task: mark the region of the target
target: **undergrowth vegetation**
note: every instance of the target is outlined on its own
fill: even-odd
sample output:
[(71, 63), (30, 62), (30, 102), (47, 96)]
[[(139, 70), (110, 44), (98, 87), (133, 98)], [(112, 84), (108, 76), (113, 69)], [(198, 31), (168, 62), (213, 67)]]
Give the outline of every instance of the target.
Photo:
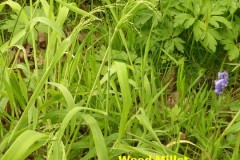
[[(70, 159), (97, 159), (101, 160), (114, 159), (148, 158), (157, 159), (169, 157), (182, 159), (239, 160), (240, 130), (240, 95), (239, 58), (240, 44), (239, 40), (240, 24), (240, 2), (236, 0), (160, 0), (101, 0), (93, 0), (73, 1), (56, 0), (16, 1), (9, 0), (0, 3), (0, 146), (0, 160), (47, 159), (53, 160)], [(229, 75), (228, 85), (220, 95), (214, 92), (214, 83), (217, 78), (218, 72), (227, 71)]]

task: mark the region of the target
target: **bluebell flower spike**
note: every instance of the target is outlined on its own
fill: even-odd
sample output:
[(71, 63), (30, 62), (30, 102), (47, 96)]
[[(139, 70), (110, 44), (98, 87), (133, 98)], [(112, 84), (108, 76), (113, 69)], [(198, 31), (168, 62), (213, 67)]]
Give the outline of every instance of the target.
[(219, 79), (228, 78), (228, 73), (225, 71), (221, 72), (218, 72), (218, 77)]
[(229, 79), (228, 74), (226, 71), (222, 71), (224, 72), (219, 72), (218, 75), (219, 80), (215, 80), (215, 91), (214, 89), (215, 93), (220, 94), (222, 94), (223, 87), (224, 89), (228, 84), (228, 77)]

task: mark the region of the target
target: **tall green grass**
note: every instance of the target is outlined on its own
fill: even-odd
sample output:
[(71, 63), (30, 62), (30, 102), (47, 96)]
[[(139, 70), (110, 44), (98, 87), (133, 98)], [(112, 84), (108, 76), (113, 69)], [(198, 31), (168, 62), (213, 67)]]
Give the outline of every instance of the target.
[[(187, 2), (183, 1), (138, 1), (134, 0), (113, 2), (108, 0), (99, 2), (95, 1), (82, 1), (77, 2), (57, 0), (53, 1), (40, 0), (20, 3), (9, 0), (0, 4), (1, 15), (4, 21), (0, 23), (1, 34), (0, 59), (0, 159), (101, 159), (118, 159), (124, 156), (129, 156), (133, 158), (143, 158), (161, 156), (175, 156), (179, 158), (200, 159), (239, 159), (239, 113), (238, 86), (230, 87), (233, 80), (236, 84), (240, 78), (236, 75), (234, 80), (231, 75), (238, 74), (236, 68), (224, 64), (228, 61), (225, 55), (221, 58), (215, 51), (216, 43), (220, 46), (218, 52), (226, 51), (230, 60), (237, 59), (228, 46), (237, 43), (230, 38), (226, 41), (227, 34), (220, 38), (213, 35), (213, 30), (215, 26), (215, 34), (225, 31), (229, 34), (234, 31), (229, 25), (237, 25), (234, 8), (235, 2), (229, 3), (229, 17), (224, 17), (226, 7), (222, 6), (216, 2), (206, 1), (205, 8), (201, 0), (198, 5), (192, 1)], [(229, 86), (222, 95), (216, 95), (213, 90), (214, 80), (221, 69), (231, 70)], [(46, 36), (47, 47), (43, 49), (39, 48), (37, 33), (42, 31)], [(211, 20), (209, 24), (209, 30), (202, 26), (202, 22), (206, 22), (207, 15)], [(207, 37), (198, 37), (197, 31), (203, 33)], [(31, 45), (31, 50), (27, 49), (26, 44)], [(40, 60), (44, 61), (42, 65), (38, 64)], [(213, 66), (210, 61), (218, 63)], [(213, 19), (219, 16), (221, 20)], [(207, 58), (211, 54), (211, 61)]]

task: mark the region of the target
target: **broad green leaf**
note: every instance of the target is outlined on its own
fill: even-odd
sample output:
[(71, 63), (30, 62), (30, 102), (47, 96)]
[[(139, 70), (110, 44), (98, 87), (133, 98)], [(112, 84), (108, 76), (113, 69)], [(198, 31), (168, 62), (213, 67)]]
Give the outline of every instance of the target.
[(171, 39), (167, 41), (166, 42), (164, 46), (164, 49), (168, 52), (173, 52), (174, 50), (174, 41)]
[(203, 44), (206, 48), (207, 47), (213, 52), (215, 52), (217, 44), (217, 42), (213, 36), (210, 32), (207, 32), (205, 37), (203, 41)]
[(59, 11), (56, 21), (57, 24), (61, 27), (62, 27), (64, 23), (67, 18), (69, 10), (67, 7), (64, 6), (60, 8)]
[(122, 98), (123, 102), (122, 105), (122, 109), (121, 118), (119, 126), (119, 133), (118, 140), (121, 140), (123, 136), (125, 133), (126, 125), (130, 109), (130, 108), (132, 105), (132, 98), (131, 91), (128, 80), (129, 81), (127, 68), (125, 63), (117, 62), (115, 62), (116, 70), (118, 78), (118, 80), (120, 85)]
[[(227, 1), (218, 1), (218, 3), (215, 3), (215, 4), (211, 10), (211, 15), (223, 15), (227, 10), (227, 8), (225, 8), (229, 5), (227, 4), (226, 3), (228, 3)], [(226, 2), (225, 3), (226, 4), (222, 4), (222, 3)]]
[(24, 132), (18, 137), (17, 138), (6, 152), (1, 159), (2, 160), (23, 160), (29, 156), (33, 151), (37, 150), (37, 149), (45, 144), (48, 138), (48, 135), (43, 133), (37, 132), (32, 130), (28, 130)]
[(229, 60), (231, 61), (238, 58), (239, 56), (239, 48), (233, 43), (228, 43), (230, 44), (226, 44), (224, 48), (226, 50), (227, 50)]
[(186, 43), (180, 38), (174, 38), (173, 40), (175, 47), (176, 45), (177, 50), (183, 53), (184, 53), (184, 46), (182, 44)]
[(210, 32), (216, 40), (222, 40), (223, 38), (222, 32), (220, 32), (216, 29), (211, 29), (209, 26), (208, 30), (209, 34)]
[(229, 10), (232, 15), (236, 12), (239, 7), (240, 4), (239, 3), (237, 0), (232, 0), (231, 3)]
[[(198, 17), (201, 13), (200, 14), (202, 7), (201, 1), (200, 4), (198, 0), (197, 2), (193, 3), (193, 9), (191, 11), (193, 12), (194, 16), (194, 17)], [(188, 1), (187, 3), (189, 3)], [(191, 2), (190, 1), (190, 3), (191, 3)]]
[(219, 28), (219, 25), (215, 18), (210, 18), (209, 23), (210, 24), (216, 28)]
[[(233, 28), (232, 27), (230, 22), (225, 18), (221, 16), (211, 16), (210, 21), (211, 22), (215, 22), (213, 23), (216, 25), (215, 21), (216, 23), (217, 21), (222, 23), (229, 29)], [(212, 18), (212, 21), (211, 20)]]
[(176, 16), (175, 15), (174, 23), (174, 27), (176, 27), (184, 24), (184, 22), (188, 19), (194, 18), (192, 15), (184, 13), (182, 13), (180, 14)]
[(203, 40), (205, 36), (206, 27), (204, 23), (202, 21), (198, 20), (194, 23), (193, 30), (194, 36), (196, 41)]
[(224, 43), (225, 47), (224, 49), (228, 50), (231, 49), (231, 46), (225, 46), (229, 44), (234, 44), (234, 40), (229, 39), (225, 39), (221, 41), (223, 45)]
[[(189, 11), (194, 11), (193, 7), (195, 6), (193, 6), (194, 4), (190, 2), (192, 1), (183, 1), (181, 2), (182, 4), (181, 3), (182, 7), (181, 9), (182, 11), (186, 11), (187, 8)], [(198, 0), (196, 0), (196, 1), (197, 1)], [(198, 5), (199, 5), (199, 4), (198, 3)], [(200, 5), (201, 5), (201, 4), (200, 3)]]
[(88, 124), (91, 130), (95, 146), (97, 154), (99, 160), (107, 160), (108, 158), (108, 154), (107, 149), (104, 138), (102, 134), (101, 130), (97, 121), (90, 115), (85, 114), (81, 114), (82, 118), (85, 120), (86, 124)]
[(134, 15), (134, 22), (136, 25), (145, 24), (152, 16), (153, 18), (153, 13), (148, 10), (144, 9), (140, 10), (135, 14), (137, 15)]
[(186, 29), (193, 25), (194, 21), (195, 23), (195, 18), (190, 18), (186, 20), (184, 24), (184, 28)]
[[(227, 50), (232, 50), (230, 49), (234, 48), (235, 45), (234, 42), (226, 40), (224, 41), (225, 43), (224, 49)], [(229, 43), (226, 43), (227, 42)]]

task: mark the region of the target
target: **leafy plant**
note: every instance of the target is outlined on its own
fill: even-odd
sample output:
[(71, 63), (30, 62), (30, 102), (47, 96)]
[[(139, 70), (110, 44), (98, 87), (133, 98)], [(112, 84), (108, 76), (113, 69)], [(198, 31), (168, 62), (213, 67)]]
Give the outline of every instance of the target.
[[(239, 143), (234, 143), (239, 141), (239, 78), (238, 74), (239, 40), (239, 1), (182, 0), (178, 1), (170, 0), (157, 0), (83, 1), (76, 2), (59, 0), (53, 1), (40, 0), (24, 2), (8, 0), (0, 4), (1, 16), (3, 20), (0, 25), (0, 76), (0, 159), (39, 159), (115, 159), (121, 157), (141, 158), (172, 155), (178, 158), (201, 159), (239, 159)], [(214, 83), (218, 72), (224, 70), (229, 73), (229, 80), (220, 96), (214, 93)], [(41, 47), (43, 42), (45, 47)], [(235, 68), (230, 67), (235, 64)]]

